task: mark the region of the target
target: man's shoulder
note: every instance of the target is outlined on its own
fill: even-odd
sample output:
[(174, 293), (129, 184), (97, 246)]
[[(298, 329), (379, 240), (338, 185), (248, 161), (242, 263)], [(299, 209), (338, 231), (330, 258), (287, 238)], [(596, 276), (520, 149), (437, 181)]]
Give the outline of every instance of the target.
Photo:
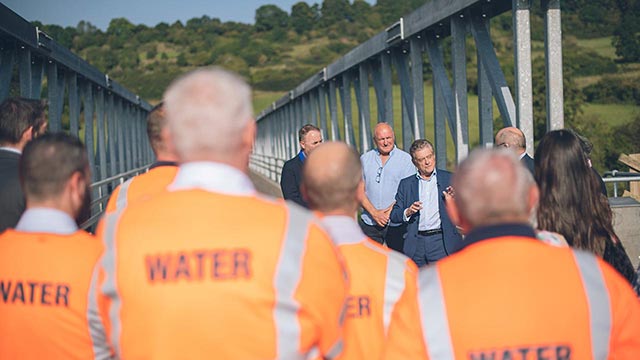
[(283, 168), (286, 167), (291, 167), (293, 166), (302, 165), (302, 163), (298, 155), (297, 155), (292, 158), (286, 161), (284, 164)]
[(418, 180), (415, 174), (412, 174), (400, 180), (399, 185), (400, 186), (413, 183), (418, 181)]
[(452, 176), (452, 174), (450, 171), (443, 169), (438, 168), (436, 177), (437, 175), (438, 180), (446, 182), (449, 182)]
[(368, 151), (367, 151), (360, 156), (361, 161), (363, 161), (374, 158), (377, 156), (378, 156), (378, 152), (375, 148)]
[(14, 152), (1, 149), (0, 150), (0, 165), (9, 166), (15, 166), (17, 167), (19, 162), (20, 156), (20, 154)]

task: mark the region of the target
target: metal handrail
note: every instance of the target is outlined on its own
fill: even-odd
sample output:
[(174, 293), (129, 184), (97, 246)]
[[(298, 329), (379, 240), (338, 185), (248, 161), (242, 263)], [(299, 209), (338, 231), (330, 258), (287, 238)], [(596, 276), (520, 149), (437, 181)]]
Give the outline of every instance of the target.
[(105, 210), (105, 206), (104, 203), (110, 198), (110, 194), (103, 194), (102, 186), (118, 181), (121, 185), (128, 178), (149, 170), (150, 164), (107, 178), (93, 183), (89, 186), (93, 190), (97, 189), (98, 193), (98, 197), (91, 202), (91, 209), (98, 205), (98, 211), (89, 218), (88, 220), (81, 224), (81, 228), (86, 230), (96, 224), (101, 217)]
[(259, 172), (267, 176), (271, 180), (275, 182), (280, 182), (281, 172), (282, 168), (286, 160), (280, 158), (262, 154), (251, 153), (250, 163), (254, 168), (256, 170), (264, 170)]
[(614, 197), (618, 197), (618, 182), (625, 182), (640, 181), (640, 173), (624, 172), (616, 170), (611, 170), (613, 171), (608, 171), (603, 174), (603, 181), (606, 183), (613, 183), (614, 189)]
[[(90, 186), (92, 189), (99, 186), (104, 185), (105, 185), (114, 181), (131, 175), (134, 174), (136, 175), (143, 171), (146, 171), (150, 166), (151, 165), (147, 165), (140, 167), (111, 177), (92, 183)], [(121, 183), (123, 182), (122, 180)]]

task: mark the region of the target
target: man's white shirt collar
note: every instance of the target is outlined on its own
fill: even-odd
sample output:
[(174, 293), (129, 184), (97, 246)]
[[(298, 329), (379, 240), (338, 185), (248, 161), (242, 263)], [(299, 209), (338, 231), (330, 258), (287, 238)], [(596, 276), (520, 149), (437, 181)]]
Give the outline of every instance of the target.
[(22, 232), (39, 233), (48, 233), (62, 235), (70, 235), (78, 231), (77, 225), (73, 218), (66, 213), (60, 210), (49, 208), (30, 208), (24, 212), (15, 228), (15, 230)]
[(251, 196), (256, 194), (256, 190), (248, 176), (239, 170), (231, 166), (224, 164), (212, 162), (190, 162), (181, 165), (177, 174), (173, 182), (169, 187), (169, 191), (198, 189), (230, 195), (241, 196)]
[(336, 245), (350, 244), (362, 242), (366, 237), (357, 223), (352, 217), (346, 216), (331, 215), (321, 218), (321, 221), (325, 229), (333, 240)]
[(12, 152), (21, 155), (21, 151), (15, 148), (11, 147), (0, 147), (0, 151), (1, 150)]

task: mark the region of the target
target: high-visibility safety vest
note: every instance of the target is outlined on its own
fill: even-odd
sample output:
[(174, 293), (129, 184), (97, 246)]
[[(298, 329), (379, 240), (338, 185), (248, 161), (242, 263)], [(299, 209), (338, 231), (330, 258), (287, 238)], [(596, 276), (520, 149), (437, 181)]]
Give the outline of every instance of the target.
[(146, 201), (108, 213), (97, 232), (107, 247), (99, 266), (105, 273), (105, 281), (100, 284), (98, 297), (107, 300), (108, 317), (103, 320), (116, 355), (124, 359), (189, 359), (208, 358), (231, 359), (302, 359), (317, 355), (333, 359), (341, 350), (342, 322), (347, 285), (347, 279), (338, 253), (327, 234), (315, 222), (311, 213), (295, 205), (254, 195), (238, 196), (196, 189), (163, 192)]
[(389, 350), (389, 359), (491, 359), (495, 360), (590, 359), (640, 359), (640, 304), (629, 285), (616, 271), (603, 261), (585, 252), (546, 245), (532, 238), (511, 236), (505, 236), (481, 241), (470, 246), (455, 255), (421, 271), (419, 275), (419, 297), (416, 318), (418, 339), (407, 334), (390, 330), (390, 336), (405, 340), (400, 346)]
[[(145, 201), (152, 197), (153, 195), (164, 191), (174, 178), (178, 170), (178, 166), (159, 166), (151, 169), (146, 173), (138, 175), (129, 179), (124, 183), (117, 187), (112, 193), (107, 204), (106, 212), (113, 212), (119, 206), (129, 205), (134, 204), (139, 201)], [(121, 189), (126, 186), (129, 189), (123, 193), (123, 197), (119, 197)]]
[[(349, 289), (346, 305), (346, 313), (344, 325), (344, 347), (339, 359), (380, 359), (384, 353), (387, 340), (387, 332), (389, 328), (393, 311), (406, 306), (412, 306), (417, 292), (417, 268), (414, 262), (402, 254), (385, 247), (366, 237), (355, 220), (345, 216), (327, 216), (320, 219), (332, 238), (344, 260), (349, 279)], [(401, 328), (404, 324), (394, 325)]]
[(10, 229), (0, 235), (0, 359), (75, 359), (110, 358), (109, 348), (92, 341), (92, 338), (99, 338), (105, 335), (94, 331), (93, 326), (97, 319), (99, 325), (99, 301), (89, 301), (90, 287), (98, 285), (98, 279), (94, 267), (102, 250), (101, 242), (82, 230), (69, 235), (21, 232)]

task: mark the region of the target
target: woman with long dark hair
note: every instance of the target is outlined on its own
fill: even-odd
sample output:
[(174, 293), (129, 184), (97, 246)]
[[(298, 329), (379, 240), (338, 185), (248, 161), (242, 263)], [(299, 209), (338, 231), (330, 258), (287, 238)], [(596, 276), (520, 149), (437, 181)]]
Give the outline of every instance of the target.
[(589, 251), (600, 257), (614, 267), (633, 285), (636, 276), (635, 271), (627, 254), (612, 225), (612, 212), (606, 197), (601, 193), (599, 183), (588, 164), (588, 160), (581, 147), (580, 141), (574, 132), (569, 130), (555, 130), (547, 133), (541, 140), (536, 150), (534, 159), (535, 169), (535, 178), (540, 190), (540, 200), (537, 212), (538, 229), (559, 233), (564, 236), (568, 243), (573, 247)]

